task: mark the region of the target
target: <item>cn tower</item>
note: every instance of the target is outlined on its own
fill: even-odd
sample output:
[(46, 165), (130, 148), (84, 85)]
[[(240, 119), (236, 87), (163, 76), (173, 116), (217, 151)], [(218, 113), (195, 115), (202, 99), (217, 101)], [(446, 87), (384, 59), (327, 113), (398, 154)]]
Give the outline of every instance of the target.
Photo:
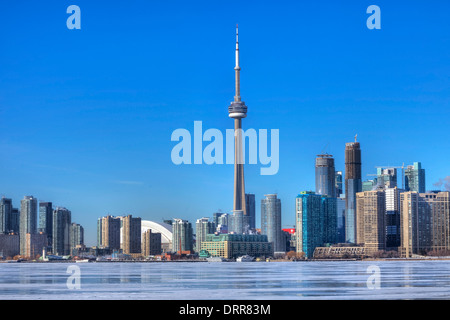
[(235, 93), (234, 100), (228, 108), (229, 113), (229, 117), (234, 119), (235, 137), (235, 146), (234, 169), (234, 212), (238, 211), (242, 211), (243, 216), (247, 216), (245, 201), (244, 169), (243, 165), (244, 163), (244, 156), (242, 148), (242, 118), (246, 118), (247, 107), (243, 101), (241, 101), (240, 90), (240, 76), (239, 55), (238, 27), (236, 24), (236, 37), (235, 66)]

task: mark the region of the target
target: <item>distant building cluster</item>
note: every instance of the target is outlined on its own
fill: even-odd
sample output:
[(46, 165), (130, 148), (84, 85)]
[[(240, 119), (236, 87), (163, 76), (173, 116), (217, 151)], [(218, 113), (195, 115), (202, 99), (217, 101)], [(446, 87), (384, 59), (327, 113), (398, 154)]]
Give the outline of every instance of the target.
[[(355, 141), (345, 145), (345, 174), (342, 180), (342, 171), (335, 171), (332, 155), (318, 155), (316, 162), (316, 192), (303, 192), (297, 197), (296, 208), (296, 230), (297, 244), (296, 251), (309, 258), (318, 257), (361, 257), (365, 256), (374, 257), (386, 256), (407, 257), (450, 252), (450, 191), (425, 191), (425, 170), (419, 161), (411, 165), (378, 167), (373, 179), (362, 181), (361, 171), (361, 154), (360, 143)], [(325, 199), (329, 199), (330, 205), (324, 205)], [(402, 169), (399, 180), (398, 169)], [(397, 185), (401, 179), (401, 186)], [(330, 186), (334, 180), (334, 187)]]
[(72, 255), (72, 250), (84, 247), (84, 227), (71, 221), (71, 211), (62, 207), (53, 207), (52, 202), (38, 202), (38, 199), (32, 196), (25, 196), (20, 203), (20, 209), (13, 207), (12, 199), (4, 197), (0, 198), (0, 258), (7, 259), (11, 259), (18, 256), (25, 259), (33, 259), (47, 255), (66, 256)]
[[(321, 154), (317, 156), (315, 166), (315, 177), (316, 191), (301, 191), (295, 200), (295, 227), (290, 229), (282, 229), (281, 214), (281, 201), (276, 194), (267, 194), (261, 201), (261, 229), (255, 229), (255, 194), (245, 194), (246, 206), (243, 210), (235, 210), (231, 213), (214, 213), (212, 221), (208, 218), (198, 219), (196, 223), (196, 251), (213, 256), (232, 258), (245, 252), (233, 249), (238, 245), (243, 248), (252, 243), (257, 250), (247, 250), (245, 254), (257, 256), (276, 256), (292, 252), (295, 258), (401, 257), (408, 258), (417, 255), (436, 255), (440, 253), (450, 254), (450, 191), (425, 191), (425, 170), (419, 162), (399, 167), (377, 167), (377, 172), (372, 179), (363, 181), (360, 143), (356, 141), (345, 145), (345, 171), (336, 171), (333, 155)], [(184, 244), (186, 240), (193, 233), (190, 222), (181, 220), (176, 223), (185, 231), (179, 232), (181, 239), (174, 235), (174, 240)], [(252, 235), (263, 235), (259, 248), (251, 238)], [(195, 245), (192, 237), (190, 247), (183, 247), (182, 250), (191, 250)], [(401, 176), (397, 172), (401, 167)], [(399, 179), (402, 186), (397, 186)], [(269, 246), (261, 245), (268, 242)]]

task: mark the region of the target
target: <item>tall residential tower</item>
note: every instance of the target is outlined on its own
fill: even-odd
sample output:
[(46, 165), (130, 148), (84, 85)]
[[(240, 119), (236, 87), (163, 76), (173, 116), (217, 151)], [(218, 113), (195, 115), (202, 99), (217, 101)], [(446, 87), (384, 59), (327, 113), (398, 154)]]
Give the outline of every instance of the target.
[(317, 194), (326, 195), (330, 197), (337, 197), (336, 192), (335, 170), (334, 159), (332, 155), (328, 154), (321, 154), (317, 156), (315, 166), (315, 178), (316, 192)]
[(357, 193), (362, 191), (361, 168), (361, 154), (360, 143), (356, 141), (356, 135), (355, 137), (355, 142), (346, 143), (345, 152), (345, 187), (346, 209), (346, 217), (345, 221), (346, 233), (346, 242), (352, 243), (356, 243), (356, 193)]

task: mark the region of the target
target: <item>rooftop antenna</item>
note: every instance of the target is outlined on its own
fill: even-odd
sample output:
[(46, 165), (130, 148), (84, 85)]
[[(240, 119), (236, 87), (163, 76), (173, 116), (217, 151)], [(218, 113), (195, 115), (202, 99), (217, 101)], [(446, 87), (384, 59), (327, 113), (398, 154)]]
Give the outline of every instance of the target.
[(238, 24), (236, 24), (236, 42), (235, 61), (235, 94), (234, 101), (238, 102), (241, 101), (240, 92), (240, 75), (239, 56), (239, 48), (238, 29)]
[(355, 136), (355, 142), (357, 142), (357, 133)]

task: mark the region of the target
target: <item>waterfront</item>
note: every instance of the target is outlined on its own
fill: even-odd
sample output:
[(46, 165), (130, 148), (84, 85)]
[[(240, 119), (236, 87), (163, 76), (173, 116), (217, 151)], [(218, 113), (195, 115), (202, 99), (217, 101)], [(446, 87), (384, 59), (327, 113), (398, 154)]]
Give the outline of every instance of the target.
[[(450, 299), (450, 261), (336, 261), (245, 263), (163, 263), (159, 262), (151, 263), (9, 263), (0, 265), (0, 300), (28, 299), (39, 300), (71, 299), (166, 300), (207, 300), (211, 299), (252, 300), (332, 299), (340, 300), (351, 299)], [(69, 289), (67, 280), (74, 275), (67, 270), (71, 265), (80, 271), (80, 289)], [(368, 281), (373, 275), (373, 267), (379, 270), (379, 288), (370, 288)]]

